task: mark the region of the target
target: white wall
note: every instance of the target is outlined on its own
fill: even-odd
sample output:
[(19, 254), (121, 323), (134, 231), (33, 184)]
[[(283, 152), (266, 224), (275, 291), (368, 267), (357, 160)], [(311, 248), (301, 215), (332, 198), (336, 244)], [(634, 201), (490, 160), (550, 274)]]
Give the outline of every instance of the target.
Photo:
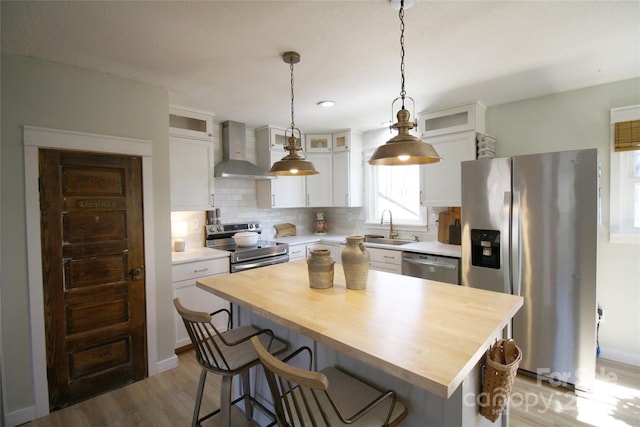
[[(10, 425), (28, 416), (34, 404), (30, 327), (29, 298), (27, 284), (27, 264), (25, 218), (24, 150), (22, 138), (22, 125), (29, 125), (151, 140), (153, 144), (153, 176), (155, 228), (156, 277), (157, 331), (165, 331), (173, 329), (170, 242), (169, 157), (168, 142), (168, 95), (166, 90), (100, 73), (14, 55), (3, 54), (1, 65), (2, 100), (0, 194), (2, 239), (0, 245), (0, 287), (2, 294), (1, 308), (2, 322), (3, 378), (6, 393), (4, 410)], [(157, 352), (159, 361), (173, 356), (173, 344), (170, 334), (158, 337)]]
[(599, 302), (605, 310), (605, 323), (600, 326), (601, 357), (615, 360), (640, 366), (640, 245), (609, 243), (609, 189), (610, 135), (609, 112), (611, 108), (640, 104), (640, 78), (618, 82), (495, 106), (487, 108), (487, 131), (497, 138), (496, 155), (500, 157), (515, 155), (587, 148), (598, 148), (602, 169), (601, 183), (602, 193), (602, 224), (599, 228), (598, 281)]

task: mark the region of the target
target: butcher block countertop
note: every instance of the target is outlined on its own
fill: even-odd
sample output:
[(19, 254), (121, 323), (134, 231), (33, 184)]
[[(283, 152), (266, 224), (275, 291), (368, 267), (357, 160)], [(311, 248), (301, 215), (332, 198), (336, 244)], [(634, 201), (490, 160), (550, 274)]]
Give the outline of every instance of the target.
[(335, 263), (334, 286), (325, 290), (309, 288), (307, 264), (305, 259), (226, 275), (197, 280), (199, 287), (290, 329), (407, 382), (444, 398), (449, 398), (479, 361), (494, 339), (503, 329), (523, 304), (523, 297), (459, 286), (372, 270), (368, 274), (368, 284), (365, 290), (346, 290), (342, 265)]

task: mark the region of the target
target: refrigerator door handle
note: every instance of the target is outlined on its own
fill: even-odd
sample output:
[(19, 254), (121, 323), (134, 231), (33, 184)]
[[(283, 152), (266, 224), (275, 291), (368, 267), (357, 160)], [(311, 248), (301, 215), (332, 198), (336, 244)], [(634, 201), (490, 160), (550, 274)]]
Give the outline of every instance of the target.
[(513, 292), (512, 285), (511, 241), (511, 220), (512, 198), (512, 193), (507, 191), (504, 192), (503, 211), (503, 226), (502, 224), (503, 235), (501, 238), (501, 265), (503, 265), (505, 270), (503, 277), (504, 282), (503, 291), (509, 294)]
[(519, 191), (514, 191), (512, 194), (512, 206), (511, 229), (511, 252), (510, 268), (511, 272), (512, 294), (517, 295), (521, 295), (521, 232), (520, 234), (522, 217), (521, 206), (521, 196)]

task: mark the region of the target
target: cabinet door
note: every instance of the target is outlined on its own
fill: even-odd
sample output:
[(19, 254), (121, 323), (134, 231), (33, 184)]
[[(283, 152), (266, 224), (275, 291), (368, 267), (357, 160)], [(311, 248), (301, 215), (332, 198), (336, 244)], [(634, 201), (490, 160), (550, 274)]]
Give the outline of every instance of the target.
[(193, 111), (175, 107), (170, 107), (169, 116), (169, 134), (175, 136), (201, 139), (209, 141), (213, 141), (213, 114)]
[(350, 206), (350, 197), (349, 193), (350, 189), (349, 182), (349, 157), (350, 153), (346, 151), (334, 153), (333, 158), (333, 206), (340, 207), (345, 207)]
[(418, 126), (421, 137), (426, 138), (442, 135), (472, 130), (478, 133), (485, 133), (485, 107), (477, 103), (472, 103), (439, 110), (418, 113)]
[(336, 133), (332, 135), (333, 147), (333, 152), (340, 151), (345, 151), (350, 149), (350, 134), (349, 130), (344, 132)]
[(475, 140), (476, 136), (475, 131), (469, 131), (427, 139), (443, 159), (443, 161), (436, 163), (422, 166), (423, 190), (422, 202), (426, 206), (461, 206), (461, 161), (475, 160), (476, 150)]
[(306, 258), (307, 256), (307, 245), (303, 244), (299, 244), (295, 245), (290, 245), (289, 248), (289, 253), (290, 261), (292, 261)]
[[(278, 208), (305, 207), (306, 183), (304, 176), (278, 176), (277, 178), (268, 181), (271, 185), (272, 207)], [(286, 155), (285, 151), (271, 151), (272, 164)]]
[(213, 168), (214, 164), (213, 153), (213, 143), (208, 141), (177, 137), (170, 137), (170, 175), (171, 209), (175, 211), (191, 211), (212, 209), (213, 204)]
[[(179, 298), (181, 303), (186, 307), (195, 311), (202, 311), (210, 313), (222, 308), (230, 309), (229, 302), (201, 289), (196, 286), (196, 279), (190, 279), (173, 283), (174, 289), (174, 297)], [(175, 331), (175, 348), (179, 348), (191, 343), (183, 322), (179, 314), (174, 309)], [(227, 319), (225, 315), (218, 315), (213, 318), (213, 325), (220, 330), (225, 331), (227, 327)]]
[(332, 152), (332, 134), (306, 134), (305, 137), (306, 142), (306, 146), (305, 150), (309, 153), (316, 152)]
[[(284, 146), (288, 145), (288, 137), (291, 136), (291, 131), (287, 132), (285, 129), (270, 127), (269, 130), (269, 139), (270, 149), (275, 150), (284, 150)], [(304, 140), (299, 141), (302, 147), (305, 141)]]
[[(269, 180), (260, 180), (256, 181), (256, 190), (257, 206), (260, 208), (284, 208), (305, 207), (306, 203), (306, 181), (305, 176), (278, 176), (277, 178)], [(272, 162), (278, 161), (285, 156), (285, 151), (273, 151), (269, 153)]]
[(319, 174), (315, 175), (310, 175), (306, 177), (306, 206), (311, 207), (329, 207), (333, 205), (332, 178), (332, 153), (313, 153), (306, 156), (309, 161), (312, 161)]

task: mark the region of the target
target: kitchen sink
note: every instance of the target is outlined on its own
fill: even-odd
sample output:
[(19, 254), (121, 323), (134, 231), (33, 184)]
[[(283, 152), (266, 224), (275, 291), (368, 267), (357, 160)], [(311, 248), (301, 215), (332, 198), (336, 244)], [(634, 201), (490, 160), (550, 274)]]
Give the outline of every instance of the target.
[(371, 237), (365, 236), (364, 242), (367, 243), (381, 244), (394, 245), (403, 245), (414, 242), (410, 240), (407, 240), (397, 239), (378, 237)]

